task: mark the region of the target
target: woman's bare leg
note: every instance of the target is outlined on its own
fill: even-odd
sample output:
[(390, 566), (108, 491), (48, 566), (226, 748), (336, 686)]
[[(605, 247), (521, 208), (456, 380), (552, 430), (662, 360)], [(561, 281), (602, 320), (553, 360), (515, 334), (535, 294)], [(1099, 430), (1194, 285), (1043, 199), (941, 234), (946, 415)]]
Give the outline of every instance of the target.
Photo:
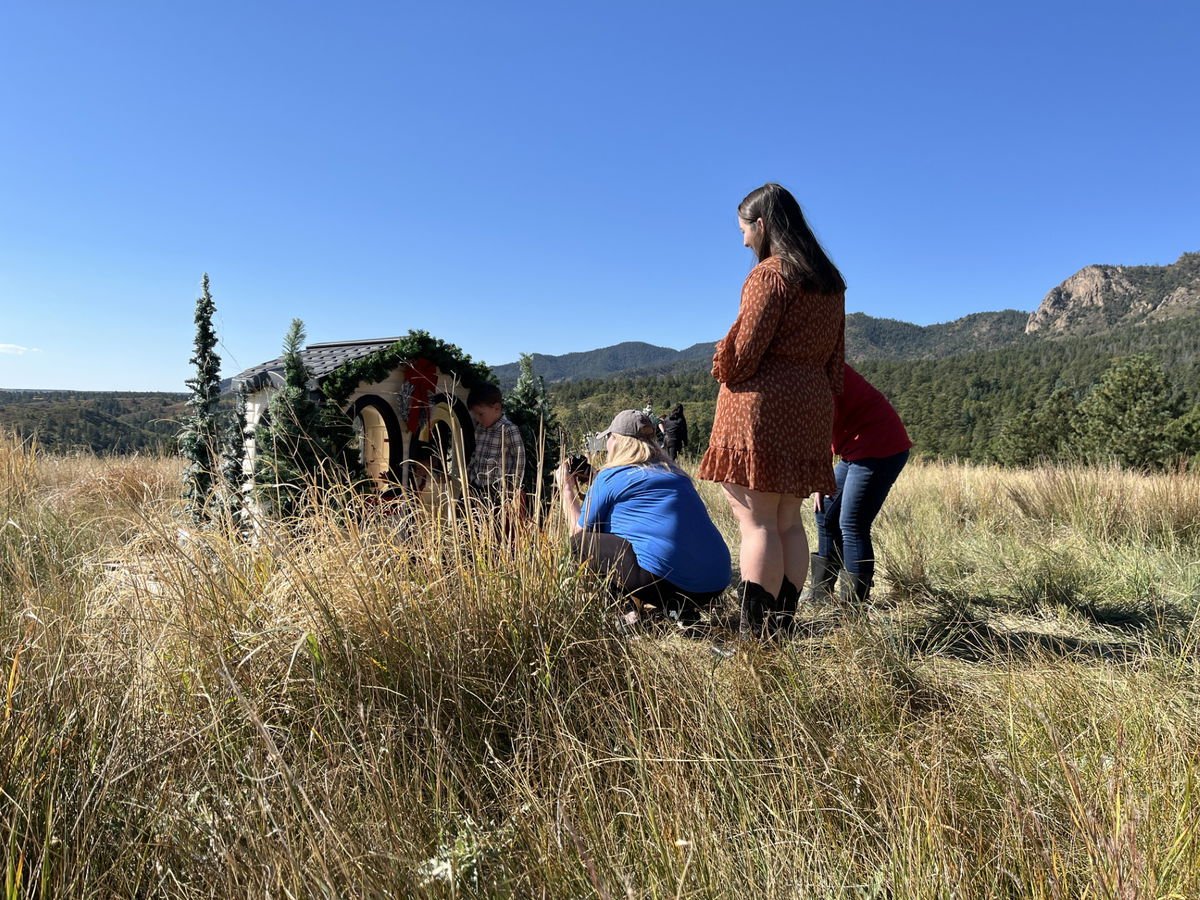
[(722, 487), (739, 526), (740, 536), (739, 567), (742, 580), (756, 583), (773, 596), (778, 596), (784, 574), (784, 549), (779, 530), (779, 516), (780, 494), (760, 492), (735, 484), (723, 483)]
[(787, 495), (780, 495), (777, 526), (781, 539), (785, 576), (799, 589), (803, 589), (807, 576), (809, 561), (809, 547), (803, 521), (803, 508), (804, 498)]

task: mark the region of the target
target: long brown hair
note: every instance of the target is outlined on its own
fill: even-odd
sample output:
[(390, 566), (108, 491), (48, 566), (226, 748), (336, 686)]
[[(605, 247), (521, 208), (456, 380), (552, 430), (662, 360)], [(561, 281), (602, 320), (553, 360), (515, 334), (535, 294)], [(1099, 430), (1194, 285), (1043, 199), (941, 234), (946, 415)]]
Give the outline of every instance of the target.
[(738, 215), (744, 222), (754, 222), (761, 218), (763, 223), (763, 238), (758, 249), (759, 261), (774, 256), (779, 258), (783, 264), (785, 278), (799, 282), (813, 292), (825, 294), (844, 292), (846, 287), (844, 279), (817, 240), (806, 220), (799, 204), (790, 192), (777, 183), (767, 183), (748, 194), (738, 207)]

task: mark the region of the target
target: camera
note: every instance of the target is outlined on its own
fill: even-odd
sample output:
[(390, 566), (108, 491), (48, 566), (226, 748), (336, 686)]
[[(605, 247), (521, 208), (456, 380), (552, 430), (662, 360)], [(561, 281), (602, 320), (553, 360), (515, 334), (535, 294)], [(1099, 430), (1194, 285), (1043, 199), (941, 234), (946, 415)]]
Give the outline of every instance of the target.
[(590, 481), (592, 476), (592, 468), (586, 456), (582, 454), (572, 454), (567, 461), (567, 472), (574, 477), (577, 481), (584, 482)]

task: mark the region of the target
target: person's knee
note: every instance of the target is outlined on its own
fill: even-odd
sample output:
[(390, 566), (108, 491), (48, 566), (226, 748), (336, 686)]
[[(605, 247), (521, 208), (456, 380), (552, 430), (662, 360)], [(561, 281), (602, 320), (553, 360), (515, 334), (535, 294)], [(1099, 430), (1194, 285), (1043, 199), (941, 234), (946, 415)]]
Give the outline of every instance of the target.
[(764, 505), (757, 507), (751, 507), (749, 519), (753, 527), (768, 531), (778, 531), (780, 522), (779, 511), (777, 507)]
[(804, 508), (800, 500), (794, 500), (780, 505), (777, 517), (778, 530), (782, 533), (787, 533), (799, 528), (803, 528), (803, 514)]
[(854, 525), (847, 526), (843, 525), (841, 532), (841, 538), (844, 543), (858, 546), (862, 546), (869, 543), (869, 531), (860, 529)]
[(838, 514), (838, 524), (843, 532), (856, 532), (862, 530), (862, 524), (863, 518), (861, 512), (861, 508), (855, 505), (843, 505)]
[(779, 523), (778, 532), (783, 540), (793, 539), (800, 535), (806, 535), (806, 531), (802, 522), (797, 521), (788, 523)]

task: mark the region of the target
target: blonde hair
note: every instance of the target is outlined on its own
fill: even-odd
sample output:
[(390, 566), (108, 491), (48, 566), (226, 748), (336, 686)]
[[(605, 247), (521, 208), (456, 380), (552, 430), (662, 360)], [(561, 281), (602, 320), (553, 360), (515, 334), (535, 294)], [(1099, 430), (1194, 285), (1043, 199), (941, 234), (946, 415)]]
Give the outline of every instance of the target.
[(670, 469), (680, 471), (667, 454), (655, 444), (637, 438), (619, 434), (610, 434), (608, 439), (612, 444), (603, 468), (610, 468), (633, 465), (661, 464)]

